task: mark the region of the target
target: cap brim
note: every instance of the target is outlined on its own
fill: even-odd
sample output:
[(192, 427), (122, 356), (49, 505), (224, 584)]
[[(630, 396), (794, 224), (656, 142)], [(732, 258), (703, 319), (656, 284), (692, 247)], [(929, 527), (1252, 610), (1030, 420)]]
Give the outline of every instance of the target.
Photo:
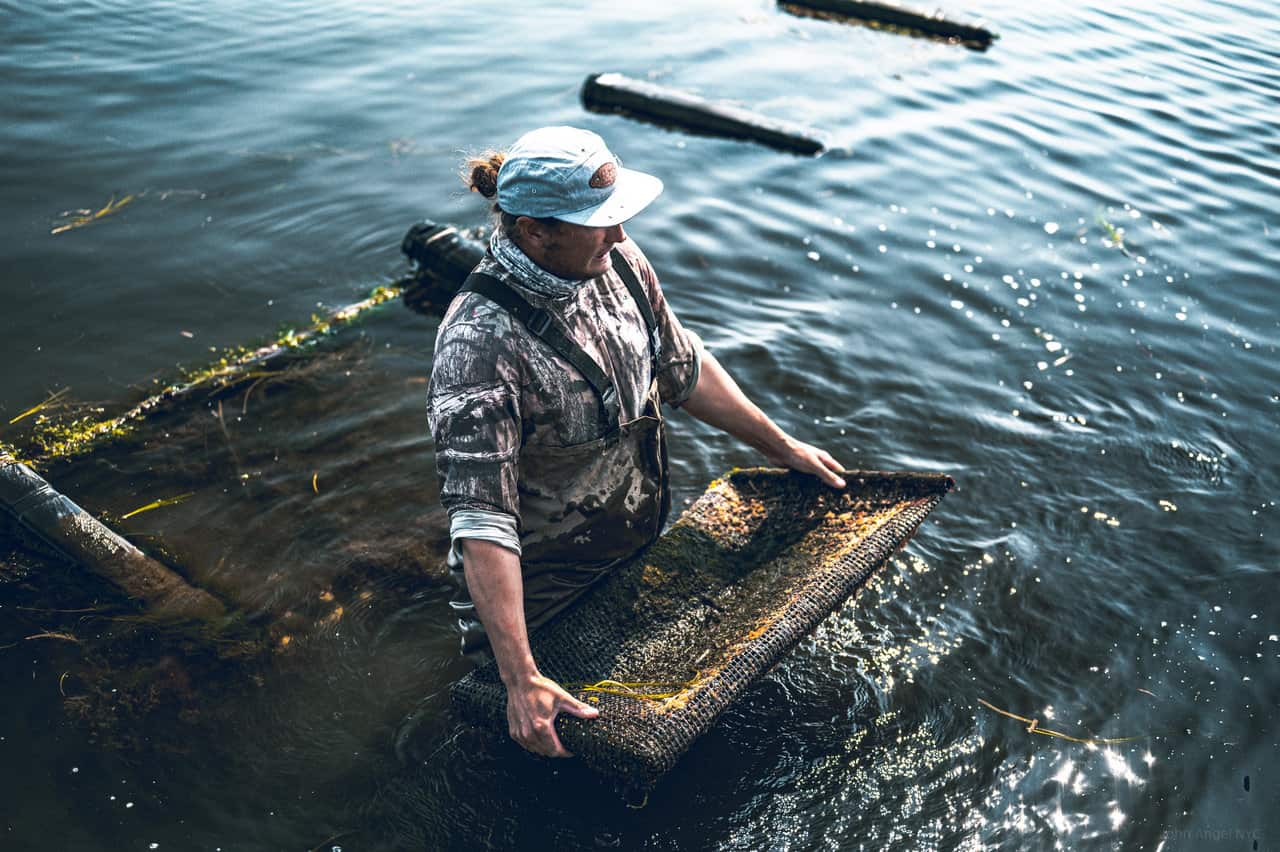
[(570, 214), (555, 216), (558, 220), (590, 227), (610, 227), (626, 221), (643, 210), (663, 191), (663, 183), (659, 178), (640, 171), (624, 168), (618, 168), (614, 190), (607, 200), (601, 204)]

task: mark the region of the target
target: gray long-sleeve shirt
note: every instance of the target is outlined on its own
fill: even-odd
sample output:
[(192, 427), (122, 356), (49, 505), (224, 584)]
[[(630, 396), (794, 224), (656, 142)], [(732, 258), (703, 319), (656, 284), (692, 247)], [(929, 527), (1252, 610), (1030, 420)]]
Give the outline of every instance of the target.
[[(436, 443), (442, 502), (451, 515), (452, 562), (460, 560), (456, 542), (467, 537), (492, 541), (520, 554), (520, 538), (529, 532), (520, 522), (520, 458), (524, 454), (588, 443), (603, 436), (610, 425), (601, 421), (598, 397), (584, 378), (502, 310), (477, 294), (469, 293), (454, 299), (439, 330), (429, 394), (429, 420)], [(642, 318), (616, 270), (559, 292), (528, 280), (525, 263), (504, 264), (490, 254), (478, 268), (512, 285), (534, 305), (553, 314), (614, 383), (619, 395), (622, 421), (638, 416), (651, 380), (647, 333)], [(679, 406), (692, 392), (700, 370), (701, 342), (683, 327), (667, 304), (654, 271), (636, 245), (629, 241), (617, 246), (638, 275), (657, 319), (661, 350), (656, 376), (663, 401)]]

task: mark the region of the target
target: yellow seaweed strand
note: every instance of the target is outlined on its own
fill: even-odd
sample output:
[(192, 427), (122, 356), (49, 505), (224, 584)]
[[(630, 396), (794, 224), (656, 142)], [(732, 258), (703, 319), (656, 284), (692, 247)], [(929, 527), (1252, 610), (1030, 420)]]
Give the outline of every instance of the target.
[(1095, 738), (1081, 738), (1040, 727), (1038, 719), (1030, 719), (999, 708), (981, 698), (977, 698), (980, 704), (999, 714), (1027, 724), (1027, 732), (1040, 734), (1076, 743), (1090, 745), (1104, 745), (1130, 742), (1145, 739), (1145, 737)]
[(8, 425), (13, 425), (29, 416), (37, 413), (52, 404), (69, 391), (70, 387), (65, 387), (60, 390), (50, 395), (47, 399), (40, 403), (25, 411), (8, 421)]
[(24, 637), (25, 640), (44, 639), (53, 639), (78, 643), (81, 641), (71, 633), (60, 631), (42, 631), (42, 632)]
[(131, 511), (120, 517), (124, 520), (147, 511), (180, 503), (193, 496), (195, 492), (189, 492), (173, 497), (159, 499)]
[(90, 224), (102, 218), (118, 211), (135, 199), (135, 194), (129, 194), (117, 201), (114, 196), (107, 204), (95, 212), (87, 213), (71, 216), (68, 220), (52, 229), (50, 234), (55, 235)]
[(592, 694), (604, 694), (617, 695), (644, 700), (662, 701), (676, 697), (699, 681), (700, 673), (696, 673), (692, 678), (685, 682), (663, 681), (624, 682), (608, 679), (591, 684), (577, 685), (572, 688), (576, 691)]

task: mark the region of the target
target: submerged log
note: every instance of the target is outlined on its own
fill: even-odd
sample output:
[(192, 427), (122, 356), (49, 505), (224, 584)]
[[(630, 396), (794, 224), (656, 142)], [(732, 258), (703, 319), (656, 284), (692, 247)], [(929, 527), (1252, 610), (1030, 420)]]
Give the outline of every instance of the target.
[(222, 603), (205, 591), (193, 587), (173, 571), (145, 554), (59, 492), (28, 466), (15, 460), (7, 450), (0, 448), (0, 505), (25, 528), (66, 557), (85, 566), (146, 606), (149, 614), (163, 618), (210, 621), (226, 614)]
[[(43, 452), (36, 456), (23, 452), (24, 458), (64, 460), (87, 453), (114, 439), (122, 437), (150, 417), (182, 403), (240, 385), (284, 358), (307, 348), (382, 305), (399, 298), (416, 309), (439, 313), (486, 251), (483, 244), (451, 226), (425, 222), (411, 228), (401, 247), (418, 266), (416, 273), (389, 286), (378, 288), (367, 298), (322, 317), (313, 317), (309, 327), (284, 333), (272, 343), (227, 354), (215, 363), (191, 373), (112, 418), (77, 424), (74, 429), (51, 433), (57, 437), (37, 442)], [(16, 458), (18, 451), (0, 442), (0, 509), (11, 515), (26, 530), (66, 558), (84, 566), (143, 604), (149, 614), (166, 619), (213, 620), (225, 615), (225, 606), (209, 593), (188, 584), (179, 574), (147, 555), (51, 486), (42, 476)]]
[(616, 113), (697, 134), (753, 141), (778, 149), (806, 155), (816, 155), (824, 150), (825, 144), (816, 131), (803, 126), (763, 116), (749, 110), (722, 103), (715, 103), (683, 91), (627, 77), (617, 72), (590, 75), (584, 83), (581, 94), (584, 106), (591, 111)]
[(313, 346), (341, 327), (351, 324), (371, 310), (401, 296), (403, 291), (396, 285), (379, 287), (367, 298), (339, 309), (324, 317), (313, 317), (309, 327), (284, 331), (275, 341), (258, 347), (231, 351), (215, 362), (201, 369), (188, 371), (185, 376), (112, 418), (79, 424), (74, 429), (55, 433), (47, 439), (36, 438), (40, 451), (36, 459), (67, 459), (81, 455), (114, 439), (122, 437), (148, 418), (180, 401), (202, 394), (206, 395), (231, 388), (253, 378), (255, 372), (268, 368), (284, 357)]
[[(229, 351), (218, 360), (200, 369), (186, 371), (184, 376), (120, 414), (110, 418), (79, 423), (72, 429), (54, 430), (46, 435), (36, 432), (36, 452), (24, 451), (24, 457), (35, 460), (68, 459), (83, 455), (129, 433), (149, 418), (186, 400), (227, 391), (257, 377), (283, 360), (316, 345), (340, 329), (354, 323), (376, 309), (399, 298), (412, 305), (418, 287), (427, 287), (435, 279), (418, 276), (376, 288), (369, 297), (336, 310), (326, 316), (313, 316), (307, 327), (285, 330), (275, 341), (256, 347)], [(455, 291), (465, 272), (453, 286)]]
[(779, 0), (779, 5), (792, 14), (830, 16), (899, 28), (959, 42), (972, 49), (985, 50), (997, 36), (987, 29), (948, 20), (937, 14), (929, 15), (893, 5), (863, 0)]

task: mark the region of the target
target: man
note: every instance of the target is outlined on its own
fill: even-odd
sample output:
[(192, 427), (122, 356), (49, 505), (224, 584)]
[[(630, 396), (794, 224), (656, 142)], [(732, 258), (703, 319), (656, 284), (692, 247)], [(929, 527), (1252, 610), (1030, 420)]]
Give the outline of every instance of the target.
[(451, 517), (451, 568), (461, 566), (471, 601), (453, 605), (480, 618), (464, 638), (464, 652), (489, 646), (507, 690), (510, 735), (529, 751), (555, 757), (569, 757), (553, 727), (559, 711), (590, 719), (598, 712), (540, 674), (527, 633), (556, 615), (607, 572), (638, 554), (659, 536), (670, 504), (661, 401), (684, 410), (759, 449), (771, 462), (816, 475), (833, 487), (844, 487), (839, 465), (828, 453), (788, 436), (742, 393), (734, 381), (672, 313), (650, 265), (622, 228), (663, 190), (658, 178), (622, 167), (597, 134), (569, 127), (547, 127), (525, 134), (506, 152), (470, 160), (470, 186), (496, 202), (499, 221), (486, 256), (452, 302), (439, 329), (429, 395), (429, 416), (436, 444), (441, 498)]

